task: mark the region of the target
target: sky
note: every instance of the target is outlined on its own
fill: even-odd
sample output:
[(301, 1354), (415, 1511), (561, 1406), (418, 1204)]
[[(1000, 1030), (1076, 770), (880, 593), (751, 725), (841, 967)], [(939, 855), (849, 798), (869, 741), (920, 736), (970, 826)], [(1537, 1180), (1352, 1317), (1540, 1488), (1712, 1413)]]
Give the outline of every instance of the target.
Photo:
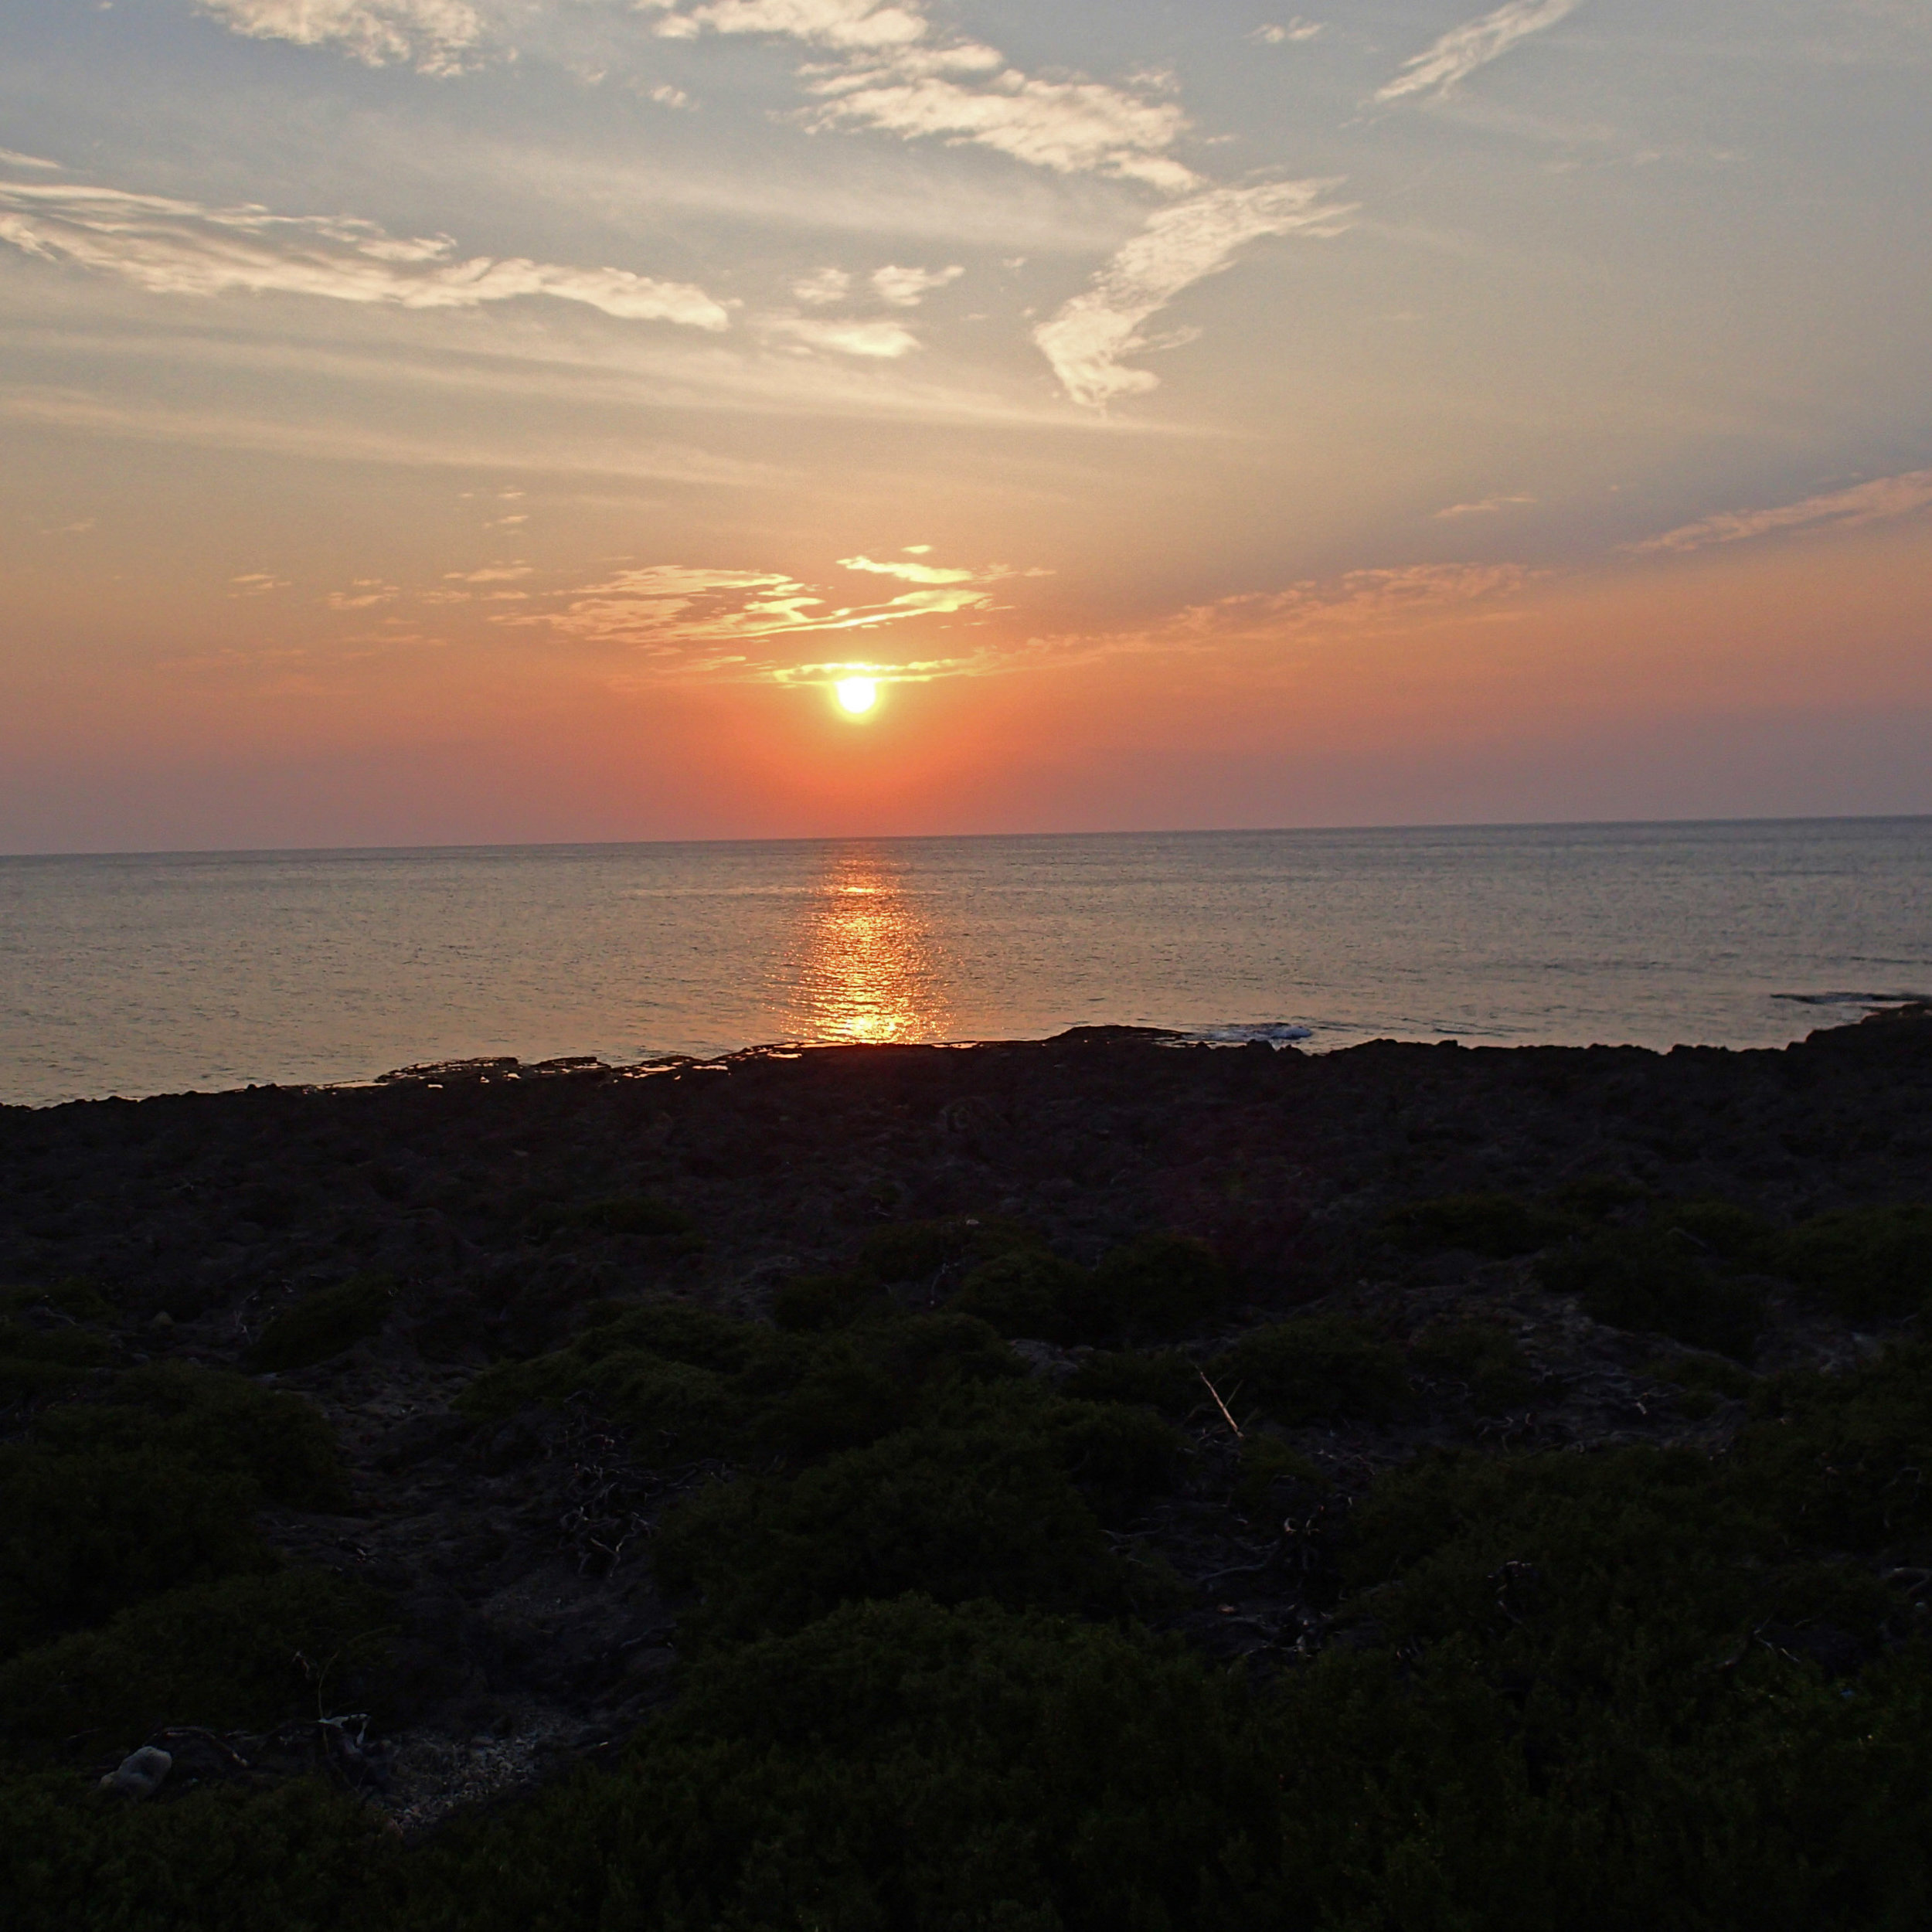
[[(1339, 0), (1304, 15), (1239, 0), (14, 0), (0, 24), (0, 847), (18, 852), (1927, 812), (1932, 804), (1932, 0)], [(835, 692), (857, 677), (877, 701), (854, 716)]]

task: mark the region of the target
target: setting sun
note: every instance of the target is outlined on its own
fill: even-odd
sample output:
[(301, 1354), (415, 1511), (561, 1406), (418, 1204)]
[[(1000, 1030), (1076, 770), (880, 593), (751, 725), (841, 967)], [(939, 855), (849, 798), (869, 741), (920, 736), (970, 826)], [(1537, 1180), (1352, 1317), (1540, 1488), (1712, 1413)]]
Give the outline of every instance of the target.
[(866, 677), (851, 677), (838, 681), (835, 689), (838, 702), (845, 711), (854, 716), (862, 715), (872, 709), (877, 700), (877, 681)]

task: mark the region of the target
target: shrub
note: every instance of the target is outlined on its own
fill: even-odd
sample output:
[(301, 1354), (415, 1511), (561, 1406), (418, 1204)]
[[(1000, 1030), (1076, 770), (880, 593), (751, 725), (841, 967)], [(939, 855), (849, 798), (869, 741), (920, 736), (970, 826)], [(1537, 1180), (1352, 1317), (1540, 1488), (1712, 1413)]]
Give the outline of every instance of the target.
[(985, 1260), (996, 1254), (1032, 1244), (1034, 1238), (1017, 1224), (995, 1218), (957, 1216), (947, 1219), (891, 1223), (873, 1230), (862, 1242), (856, 1264), (857, 1271), (886, 1286), (925, 1280), (955, 1264)]
[(1060, 1389), (1064, 1396), (1098, 1402), (1138, 1403), (1154, 1408), (1177, 1420), (1185, 1420), (1210, 1400), (1194, 1362), (1176, 1350), (1145, 1353), (1096, 1352), (1084, 1358)]
[(44, 1413), (36, 1423), (36, 1440), (58, 1450), (77, 1451), (103, 1448), (180, 1458), (207, 1470), (247, 1479), (272, 1501), (304, 1510), (329, 1511), (348, 1508), (350, 1493), (332, 1429), (315, 1405), (294, 1392), (268, 1389), (240, 1375), (181, 1363), (151, 1364), (115, 1377), (97, 1401), (70, 1404)]
[(772, 1304), (773, 1321), (781, 1330), (797, 1333), (821, 1332), (845, 1327), (886, 1303), (885, 1294), (875, 1278), (860, 1272), (792, 1277), (775, 1291)]
[(1482, 1415), (1501, 1415), (1532, 1401), (1539, 1384), (1513, 1338), (1492, 1321), (1464, 1321), (1440, 1324), (1424, 1332), (1410, 1345), (1410, 1361), (1425, 1376), (1465, 1385), (1472, 1405)]
[(103, 1626), (26, 1651), (0, 1668), (0, 1730), (16, 1741), (49, 1745), (85, 1734), (87, 1755), (133, 1749), (162, 1725), (266, 1729), (288, 1717), (316, 1715), (317, 1682), (298, 1655), (328, 1668), (332, 1709), (367, 1704), (388, 1610), (377, 1594), (321, 1571), (291, 1570), (270, 1575), (247, 1575), (166, 1593), (121, 1611)]
[(640, 1192), (621, 1192), (573, 1205), (540, 1200), (524, 1214), (524, 1230), (533, 1240), (543, 1241), (566, 1230), (580, 1230), (597, 1234), (631, 1236), (673, 1242), (678, 1252), (695, 1251), (703, 1246), (693, 1217), (685, 1211)]
[(109, 1350), (105, 1338), (78, 1328), (43, 1330), (0, 1318), (0, 1407), (73, 1389), (86, 1380), (88, 1371), (104, 1359)]
[(1468, 1193), (1437, 1197), (1406, 1205), (1389, 1213), (1385, 1223), (1392, 1236), (1403, 1245), (1416, 1250), (1461, 1250), (1495, 1258), (1505, 1258), (1535, 1251), (1576, 1232), (1577, 1223), (1571, 1216), (1498, 1193)]
[(1775, 1242), (1769, 1265), (1820, 1298), (1849, 1320), (1882, 1320), (1918, 1312), (1932, 1299), (1932, 1206), (1898, 1206), (1828, 1213), (1800, 1223)]
[(1763, 1293), (1748, 1283), (1726, 1279), (1693, 1243), (1676, 1231), (1609, 1230), (1543, 1257), (1538, 1264), (1539, 1280), (1551, 1292), (1574, 1294), (1592, 1319), (1618, 1328), (1665, 1334), (1689, 1345), (1748, 1361), (1765, 1317)]
[(1151, 1233), (1115, 1249), (1105, 1256), (1081, 1289), (1072, 1309), (1075, 1332), (1087, 1339), (1104, 1340), (1124, 1335), (1163, 1338), (1176, 1335), (1216, 1318), (1232, 1298), (1233, 1283), (1226, 1267), (1204, 1243), (1170, 1233)]
[(1127, 1577), (1049, 1442), (995, 1423), (975, 1427), (910, 1428), (832, 1458), (792, 1479), (766, 1478), (712, 1485), (666, 1519), (656, 1543), (655, 1572), (669, 1589), (702, 1594), (702, 1607), (687, 1620), (700, 1640), (710, 1642), (798, 1629), (845, 1603), (918, 1591), (951, 1604), (985, 1597), (1011, 1606), (1109, 1613), (1127, 1607)]
[(336, 1286), (306, 1295), (270, 1322), (249, 1350), (249, 1366), (258, 1372), (287, 1372), (312, 1366), (341, 1352), (380, 1330), (393, 1304), (396, 1291), (393, 1280), (385, 1275), (365, 1273)]
[(371, 1881), (391, 1867), (400, 1850), (378, 1815), (353, 1798), (308, 1780), (262, 1793), (231, 1788), (191, 1791), (147, 1805), (105, 1804), (70, 1772), (0, 1779), (0, 1914), (19, 1932), (354, 1932), (383, 1925), (381, 1898)]
[(671, 1932), (732, 1927), (900, 1927), (902, 1932), (1100, 1932), (1100, 1928), (1258, 1927), (1274, 1838), (1271, 1768), (1240, 1686), (1170, 1645), (978, 1604), (955, 1611), (910, 1598), (848, 1607), (801, 1631), (710, 1658), (690, 1672), (682, 1698), (612, 1776), (579, 1777), (525, 1809), (454, 1831), (423, 1853), (399, 1932), (573, 1932), (579, 1927), (649, 1923)]
[(1087, 1275), (1080, 1267), (1045, 1249), (1018, 1249), (983, 1262), (967, 1275), (950, 1306), (985, 1321), (1004, 1336), (1062, 1342), (1073, 1338)]
[(1277, 1437), (1252, 1430), (1241, 1441), (1238, 1471), (1231, 1498), (1234, 1507), (1244, 1515), (1259, 1516), (1270, 1513), (1279, 1497), (1277, 1485), (1289, 1482), (1311, 1490), (1325, 1486), (1318, 1468)]
[(36, 1445), (0, 1450), (0, 1656), (99, 1621), (147, 1597), (239, 1571), (270, 1570), (274, 1562), (250, 1519), (258, 1491), (247, 1478), (162, 1451), (102, 1448), (63, 1454)]
[(1362, 1325), (1336, 1316), (1308, 1316), (1252, 1332), (1213, 1362), (1209, 1371), (1223, 1399), (1238, 1414), (1257, 1408), (1271, 1419), (1291, 1427), (1358, 1417), (1385, 1421), (1406, 1406), (1413, 1397), (1400, 1354)]

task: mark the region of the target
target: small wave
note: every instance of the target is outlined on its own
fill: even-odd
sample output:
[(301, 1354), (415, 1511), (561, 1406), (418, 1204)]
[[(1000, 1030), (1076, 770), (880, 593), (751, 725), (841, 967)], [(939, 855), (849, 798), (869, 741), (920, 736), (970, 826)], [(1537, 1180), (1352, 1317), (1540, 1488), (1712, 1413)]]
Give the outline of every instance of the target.
[(1257, 1043), (1279, 1046), (1314, 1037), (1314, 1028), (1293, 1022), (1264, 1022), (1175, 1029), (1179, 1038), (1213, 1045), (1239, 1046)]
[(1932, 1002), (1932, 995), (1920, 992), (1893, 991), (1883, 992), (1840, 991), (1811, 993), (1777, 993), (1770, 996), (1776, 1000), (1814, 1006), (1857, 1006), (1875, 1009)]

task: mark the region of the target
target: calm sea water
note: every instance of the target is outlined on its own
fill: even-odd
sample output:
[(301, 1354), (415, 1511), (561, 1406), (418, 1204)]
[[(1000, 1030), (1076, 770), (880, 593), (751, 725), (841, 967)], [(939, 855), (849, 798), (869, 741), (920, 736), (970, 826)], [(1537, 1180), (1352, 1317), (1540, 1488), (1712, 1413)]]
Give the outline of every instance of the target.
[(1777, 1045), (1891, 997), (1932, 992), (1932, 818), (1879, 820), (0, 859), (0, 1101), (367, 1078), (403, 1064), (485, 1054), (596, 1054), (615, 1062), (776, 1041), (927, 1040), (1043, 1036), (1080, 1023), (1142, 1023), (1207, 1032), (1305, 1029), (1315, 1048), (1385, 1036), (1491, 1043)]

